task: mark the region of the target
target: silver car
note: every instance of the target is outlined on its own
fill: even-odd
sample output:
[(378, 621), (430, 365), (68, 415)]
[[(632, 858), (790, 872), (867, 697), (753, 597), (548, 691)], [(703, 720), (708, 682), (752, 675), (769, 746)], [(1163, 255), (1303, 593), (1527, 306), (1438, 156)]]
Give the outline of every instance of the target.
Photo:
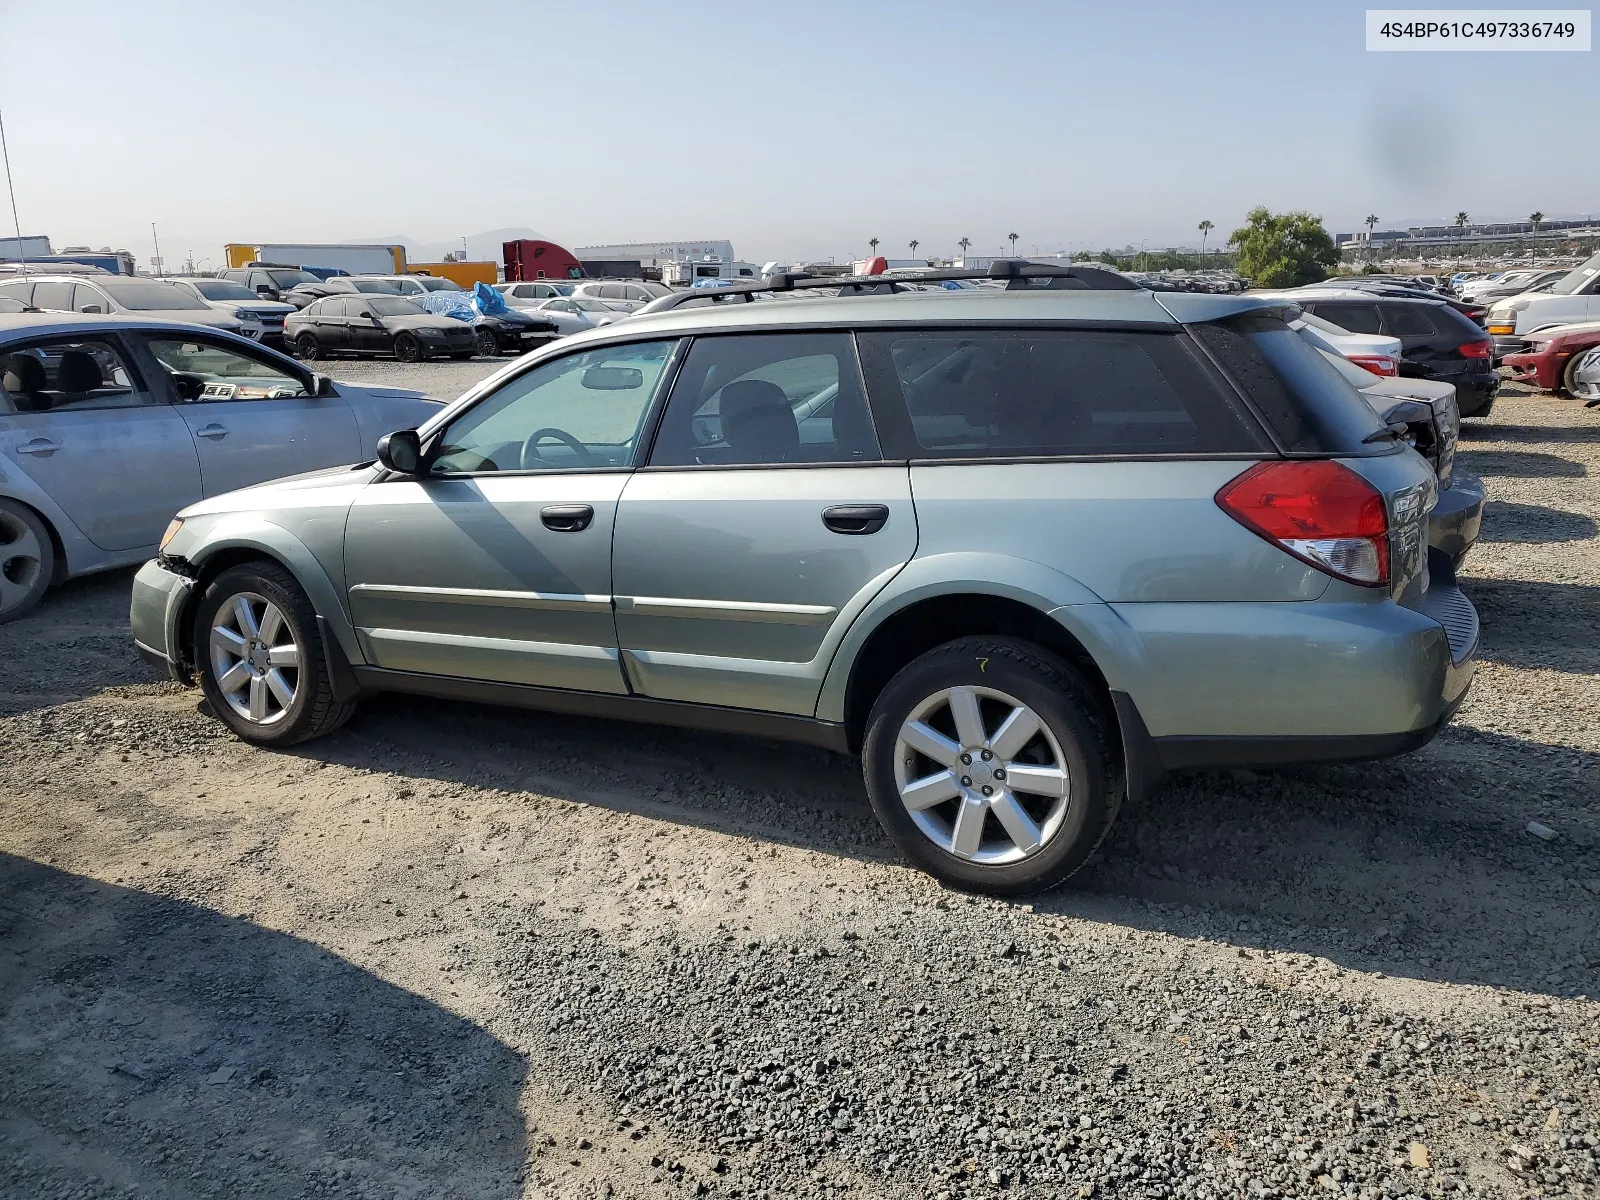
[(337, 383), (252, 342), (206, 327), (145, 320), (51, 314), (0, 314), (0, 623), (14, 619), (36, 604), (53, 581), (149, 559), (167, 523), (180, 508), (251, 484), (353, 460), (390, 428), (426, 420), (443, 406), (417, 393)]
[(283, 746), (336, 729), (367, 693), (389, 690), (796, 739), (859, 755), (873, 809), (909, 859), (952, 885), (1015, 894), (1056, 884), (1084, 864), (1123, 804), (1176, 768), (1379, 756), (1421, 747), (1448, 721), (1473, 677), (1478, 618), (1460, 589), (1426, 569), (1435, 473), (1287, 323), (1293, 307), (1246, 298), (1145, 292), (1105, 269), (1045, 268), (1064, 290), (981, 290), (737, 304), (748, 289), (566, 340), (514, 362), (422, 426), (385, 437), (377, 462), (219, 496), (188, 508), (134, 583), (131, 629), (141, 652), (183, 681), (197, 676), (215, 714), (244, 740)]
[(0, 283), (0, 293), (37, 309), (53, 312), (133, 316), (145, 319), (161, 319), (207, 325), (232, 333), (252, 333), (259, 338), (262, 327), (254, 318), (247, 319), (217, 308), (196, 294), (164, 281), (99, 273), (91, 275), (29, 276)]

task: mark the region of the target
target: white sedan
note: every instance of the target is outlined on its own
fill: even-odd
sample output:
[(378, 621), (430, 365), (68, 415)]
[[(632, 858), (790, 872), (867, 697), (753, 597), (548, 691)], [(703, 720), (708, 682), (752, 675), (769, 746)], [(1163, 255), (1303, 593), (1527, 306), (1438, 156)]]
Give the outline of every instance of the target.
[(614, 310), (604, 302), (579, 298), (554, 298), (529, 305), (525, 302), (517, 305), (522, 311), (539, 314), (555, 322), (559, 332), (564, 335), (588, 331), (621, 320), (629, 314)]

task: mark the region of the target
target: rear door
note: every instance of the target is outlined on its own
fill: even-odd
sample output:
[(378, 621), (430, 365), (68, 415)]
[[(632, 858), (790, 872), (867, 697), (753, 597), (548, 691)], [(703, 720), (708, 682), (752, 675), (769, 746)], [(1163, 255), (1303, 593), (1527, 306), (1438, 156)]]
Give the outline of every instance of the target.
[(107, 551), (120, 551), (153, 546), (176, 511), (201, 498), (201, 477), (195, 446), (186, 423), (168, 402), (164, 387), (153, 387), (122, 341), (111, 333), (92, 336), (42, 338), (8, 346), (0, 360), (0, 454), (47, 493), (91, 542)]
[(1402, 346), (1401, 373), (1406, 376), (1429, 378), (1436, 376), (1444, 359), (1459, 359), (1454, 346), (1461, 340), (1449, 341), (1435, 323), (1427, 305), (1398, 302), (1386, 302), (1379, 305), (1383, 333), (1400, 339)]
[(184, 421), (192, 431), (199, 456), (204, 494), (210, 496), (280, 477), (357, 461), (362, 449), (356, 420), (347, 400), (340, 395), (314, 396), (310, 376), (272, 355), (201, 335), (144, 333), (144, 346)]
[(852, 337), (847, 332), (715, 335), (695, 339), (676, 378), (647, 464), (628, 481), (618, 506), (614, 566), (617, 636), (633, 690), (651, 697), (810, 716), (833, 650), (849, 623), (904, 565), (918, 547), (907, 466), (883, 460), (865, 399)]
[(353, 348), (347, 309), (352, 302), (349, 296), (329, 296), (316, 305), (315, 324), (315, 333), (325, 350), (345, 351)]

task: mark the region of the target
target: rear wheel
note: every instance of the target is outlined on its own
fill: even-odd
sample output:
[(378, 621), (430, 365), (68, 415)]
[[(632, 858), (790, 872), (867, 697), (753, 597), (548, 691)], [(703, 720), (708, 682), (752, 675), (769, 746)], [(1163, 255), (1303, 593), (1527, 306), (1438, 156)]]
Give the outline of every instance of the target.
[(492, 330), (480, 329), (477, 334), (477, 355), (485, 357), (498, 357), (500, 352), (498, 339)]
[(333, 698), (315, 613), (308, 598), (290, 573), (275, 563), (248, 563), (222, 572), (207, 588), (197, 609), (195, 632), (196, 658), (202, 689), (214, 713), (243, 740), (267, 746), (288, 745), (318, 737), (339, 727), (354, 713), (355, 703), (338, 703)]
[(399, 361), (409, 363), (415, 363), (424, 359), (421, 344), (414, 335), (407, 333), (402, 333), (396, 336), (394, 343), (394, 352)]
[(304, 332), (296, 336), (293, 344), (295, 356), (304, 361), (315, 361), (323, 357), (322, 349), (318, 340), (312, 333)]
[(28, 508), (0, 499), (0, 624), (16, 619), (36, 606), (50, 585), (54, 562), (52, 543), (44, 523)]
[(1081, 867), (1109, 830), (1123, 794), (1107, 723), (1092, 691), (1075, 668), (1042, 648), (1012, 638), (964, 638), (937, 648), (915, 660), (894, 677), (873, 706), (862, 756), (866, 785), (874, 810), (893, 840), (914, 864), (951, 886), (1002, 895), (1031, 893), (1058, 885)]

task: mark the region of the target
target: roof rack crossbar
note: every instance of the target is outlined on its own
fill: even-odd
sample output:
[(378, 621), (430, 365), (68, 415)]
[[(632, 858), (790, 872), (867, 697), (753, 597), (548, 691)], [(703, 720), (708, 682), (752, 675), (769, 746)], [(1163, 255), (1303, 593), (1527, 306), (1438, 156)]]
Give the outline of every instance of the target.
[(933, 269), (864, 276), (816, 276), (799, 272), (779, 273), (756, 281), (714, 288), (693, 288), (673, 297), (654, 312), (663, 312), (701, 302), (712, 304), (733, 300), (749, 302), (759, 293), (827, 289), (838, 289), (839, 295), (874, 295), (898, 293), (907, 290), (899, 285), (968, 280), (1006, 281), (1006, 291), (1059, 290), (1139, 290), (1140, 284), (1109, 268), (1085, 265), (1059, 266), (1016, 259), (996, 259), (985, 269), (963, 268)]

